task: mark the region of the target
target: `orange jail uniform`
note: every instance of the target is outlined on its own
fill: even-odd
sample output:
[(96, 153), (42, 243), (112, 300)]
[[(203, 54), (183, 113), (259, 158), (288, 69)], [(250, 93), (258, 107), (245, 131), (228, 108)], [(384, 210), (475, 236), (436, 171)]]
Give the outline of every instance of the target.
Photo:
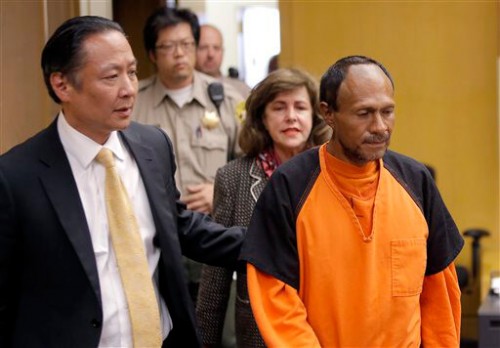
[[(269, 347), (421, 347), (458, 347), (460, 331), (460, 292), (453, 262), (463, 246), (463, 240), (436, 187), (433, 179), (423, 165), (403, 155), (390, 151), (380, 160), (367, 167), (360, 177), (327, 153), (325, 145), (300, 154), (278, 168), (257, 202), (240, 258), (247, 261), (248, 283), (251, 304), (260, 332)], [(359, 179), (365, 190), (359, 193), (353, 203), (349, 197), (349, 184)]]

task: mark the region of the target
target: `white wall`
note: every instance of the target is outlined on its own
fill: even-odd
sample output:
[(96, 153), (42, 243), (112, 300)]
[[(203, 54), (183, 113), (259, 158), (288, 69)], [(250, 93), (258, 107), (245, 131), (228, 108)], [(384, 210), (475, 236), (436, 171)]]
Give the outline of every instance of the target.
[(221, 69), (223, 74), (227, 74), (228, 67), (233, 66), (238, 67), (241, 73), (243, 66), (241, 66), (244, 57), (240, 57), (238, 47), (241, 37), (239, 38), (242, 28), (241, 19), (240, 17), (243, 9), (247, 7), (267, 7), (278, 8), (278, 0), (261, 1), (235, 0), (224, 1), (222, 0), (213, 1), (207, 0), (181, 0), (178, 7), (186, 8), (190, 8), (198, 14), (201, 23), (209, 23), (214, 25), (220, 29), (224, 37), (225, 54)]
[(94, 15), (104, 17), (112, 20), (112, 0), (80, 0), (79, 5), (80, 3), (80, 15), (84, 16), (85, 15)]

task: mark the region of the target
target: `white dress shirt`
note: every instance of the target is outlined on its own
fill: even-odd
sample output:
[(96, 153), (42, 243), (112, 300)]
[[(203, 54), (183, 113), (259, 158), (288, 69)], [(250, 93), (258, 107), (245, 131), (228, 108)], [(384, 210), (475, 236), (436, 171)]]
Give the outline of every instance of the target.
[(158, 293), (158, 265), (160, 257), (160, 250), (153, 245), (153, 238), (156, 232), (150, 206), (143, 182), (136, 162), (120, 139), (117, 132), (112, 132), (107, 142), (103, 145), (98, 144), (69, 125), (61, 110), (57, 122), (58, 132), (63, 146), (69, 161), (77, 186), (89, 229), (96, 261), (101, 293), (103, 314), (102, 333), (100, 338), (99, 347), (133, 347), (132, 336), (127, 303), (110, 237), (107, 219), (104, 193), (105, 181), (105, 167), (95, 161), (95, 157), (102, 147), (110, 149), (114, 154), (117, 170), (127, 191), (135, 213), (146, 252), (149, 266), (160, 310), (163, 338), (164, 340), (172, 328), (172, 322), (165, 302)]

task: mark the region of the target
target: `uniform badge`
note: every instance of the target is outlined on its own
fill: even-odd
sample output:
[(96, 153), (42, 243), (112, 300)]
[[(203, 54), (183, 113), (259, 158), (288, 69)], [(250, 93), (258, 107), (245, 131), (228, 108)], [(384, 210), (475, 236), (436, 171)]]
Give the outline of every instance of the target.
[(241, 124), (243, 123), (246, 117), (245, 101), (242, 101), (238, 103), (235, 108), (235, 117), (237, 121)]
[(219, 125), (220, 121), (219, 117), (215, 111), (205, 111), (204, 117), (202, 119), (202, 124), (205, 128), (210, 129), (216, 128)]

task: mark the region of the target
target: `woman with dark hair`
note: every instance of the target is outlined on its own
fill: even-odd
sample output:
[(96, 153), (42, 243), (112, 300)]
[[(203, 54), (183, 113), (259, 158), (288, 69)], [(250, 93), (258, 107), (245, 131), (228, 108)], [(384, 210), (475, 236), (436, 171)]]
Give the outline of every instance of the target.
[[(246, 116), (239, 139), (239, 144), (246, 156), (233, 161), (218, 170), (215, 179), (213, 215), (216, 221), (226, 226), (240, 225), (248, 226), (256, 202), (273, 171), (281, 164), (302, 151), (325, 142), (330, 138), (330, 130), (319, 114), (318, 90), (315, 82), (307, 73), (296, 69), (280, 69), (271, 73), (252, 90), (246, 102)], [(220, 346), (224, 322), (230, 290), (233, 271), (228, 269), (209, 266), (203, 268), (197, 304), (197, 315), (200, 326), (204, 347)], [(235, 308), (237, 347), (265, 347), (254, 320), (248, 297), (246, 282), (246, 274), (237, 272), (237, 292)]]

